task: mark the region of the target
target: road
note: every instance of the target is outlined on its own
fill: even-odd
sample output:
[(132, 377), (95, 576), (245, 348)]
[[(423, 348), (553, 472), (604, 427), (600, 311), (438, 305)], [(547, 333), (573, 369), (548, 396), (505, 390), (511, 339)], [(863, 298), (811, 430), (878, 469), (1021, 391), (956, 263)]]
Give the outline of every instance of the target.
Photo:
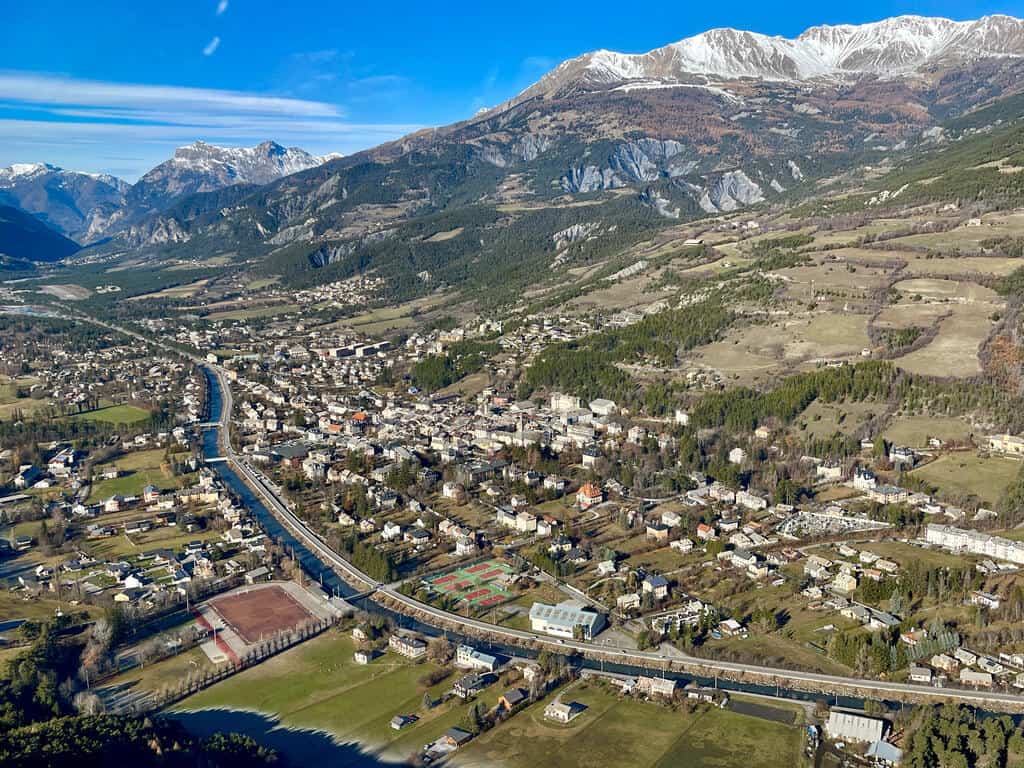
[(214, 421), (219, 427), (219, 446), (224, 456), (266, 503), (273, 514), (306, 546), (325, 563), (337, 569), (343, 578), (359, 588), (387, 598), (392, 605), (400, 606), (415, 616), (433, 618), (441, 628), (454, 625), (462, 630), (507, 642), (527, 643), (561, 653), (571, 652), (615, 658), (615, 663), (644, 668), (671, 664), (699, 668), (702, 674), (729, 677), (757, 676), (771, 679), (771, 684), (812, 688), (839, 694), (854, 689), (874, 694), (880, 699), (908, 696), (929, 697), (940, 696), (946, 699), (995, 710), (1012, 707), (1014, 711), (1024, 708), (1024, 696), (992, 691), (938, 688), (923, 685), (829, 675), (751, 664), (712, 660), (676, 653), (671, 655), (658, 651), (638, 651), (610, 648), (599, 643), (557, 639), (541, 634), (498, 626), (445, 611), (402, 594), (392, 586), (381, 583), (355, 567), (332, 549), (300, 519), (294, 514), (269, 480), (234, 453), (230, 443), (230, 425), (233, 400), (228, 377), (224, 369), (166, 344), (146, 338), (137, 333), (87, 318), (93, 322), (154, 344), (174, 353), (183, 355), (214, 374), (221, 389), (222, 406)]

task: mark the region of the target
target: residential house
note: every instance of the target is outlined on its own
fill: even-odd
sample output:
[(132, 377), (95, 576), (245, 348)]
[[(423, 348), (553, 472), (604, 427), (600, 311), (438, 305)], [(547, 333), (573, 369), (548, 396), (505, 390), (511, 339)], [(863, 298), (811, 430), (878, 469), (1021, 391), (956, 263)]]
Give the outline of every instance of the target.
[(499, 705), (507, 712), (513, 712), (528, 701), (528, 694), (524, 689), (518, 688), (513, 688), (502, 695), (499, 699)]
[(577, 493), (577, 503), (581, 510), (585, 510), (603, 502), (603, 492), (601, 488), (595, 484), (588, 482), (581, 486)]
[(463, 676), (458, 679), (453, 686), (453, 690), (456, 696), (465, 700), (472, 698), (487, 687), (487, 680), (481, 675), (474, 673)]
[(669, 584), (667, 580), (664, 576), (657, 574), (651, 574), (646, 577), (642, 584), (642, 589), (644, 593), (649, 594), (656, 600), (661, 600), (667, 598), (669, 593)]
[(466, 644), (460, 644), (456, 650), (456, 656), (455, 665), (461, 668), (488, 672), (493, 672), (497, 667), (499, 662), (495, 656), (484, 653)]
[(670, 529), (665, 525), (658, 523), (648, 523), (646, 527), (646, 534), (648, 538), (662, 544), (668, 543)]
[(411, 659), (416, 659), (421, 658), (426, 655), (427, 649), (426, 643), (418, 639), (406, 636), (396, 634), (392, 634), (389, 639), (389, 647), (396, 652), (401, 655)]
[(562, 723), (568, 723), (582, 711), (572, 705), (557, 700), (548, 704), (545, 708), (544, 713), (544, 717), (551, 720)]

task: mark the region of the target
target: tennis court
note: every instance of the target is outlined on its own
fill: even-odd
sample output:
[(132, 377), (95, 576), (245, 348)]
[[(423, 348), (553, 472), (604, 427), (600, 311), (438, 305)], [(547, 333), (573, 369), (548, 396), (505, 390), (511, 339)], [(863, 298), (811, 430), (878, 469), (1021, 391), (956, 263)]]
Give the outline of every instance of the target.
[(462, 601), (468, 602), (475, 607), (492, 607), (512, 599), (513, 595), (506, 589), (506, 577), (516, 575), (516, 570), (503, 561), (492, 559), (470, 566), (462, 567), (424, 580), (425, 584), (436, 591)]

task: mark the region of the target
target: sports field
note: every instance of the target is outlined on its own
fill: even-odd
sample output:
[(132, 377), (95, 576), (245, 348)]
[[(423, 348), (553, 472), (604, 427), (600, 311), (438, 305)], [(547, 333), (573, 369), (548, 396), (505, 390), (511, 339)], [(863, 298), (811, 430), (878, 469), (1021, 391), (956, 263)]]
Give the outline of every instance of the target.
[(492, 559), (474, 565), (460, 568), (424, 580), (424, 583), (439, 593), (470, 603), (474, 607), (489, 608), (511, 600), (512, 595), (496, 583), (504, 577), (515, 573), (514, 569), (503, 561)]
[(253, 644), (282, 631), (293, 629), (315, 617), (295, 599), (278, 585), (244, 592), (238, 592), (210, 600), (209, 604), (246, 644)]

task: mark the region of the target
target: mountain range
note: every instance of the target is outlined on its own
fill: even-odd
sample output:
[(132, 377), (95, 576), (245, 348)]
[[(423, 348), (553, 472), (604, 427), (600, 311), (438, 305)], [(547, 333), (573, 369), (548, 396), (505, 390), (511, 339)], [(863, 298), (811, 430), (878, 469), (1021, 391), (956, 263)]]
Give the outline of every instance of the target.
[(845, 81), (870, 76), (888, 80), (911, 76), (927, 77), (940, 70), (992, 58), (1021, 56), (1024, 52), (1024, 20), (998, 15), (965, 22), (915, 16), (901, 16), (863, 25), (815, 26), (793, 39), (725, 28), (714, 29), (640, 55), (601, 50), (566, 61), (515, 100), (561, 93), (568, 88), (599, 88), (630, 83), (635, 87), (666, 87), (692, 85), (704, 81), (733, 81), (747, 78), (788, 83), (814, 81), (827, 82)]
[[(387, 277), (403, 296), (447, 284), (493, 281), (493, 270), (500, 269), (505, 284), (529, 284), (540, 267), (567, 270), (679, 220), (802, 198), (858, 169), (892, 162), (1024, 114), (1024, 21), (1004, 15), (963, 22), (905, 15), (871, 24), (812, 27), (794, 40), (729, 29), (713, 30), (639, 55), (598, 51), (566, 61), (511, 100), (462, 122), (418, 132), (349, 156), (327, 160), (267, 143), (250, 150), (225, 150), (198, 143), (182, 150), (121, 193), (122, 203), (87, 206), (75, 236), (98, 244), (88, 250), (104, 256), (130, 251), (133, 257), (200, 259), (218, 255), (265, 260), (266, 269), (307, 282), (372, 269)], [(25, 208), (53, 221), (50, 210)], [(435, 232), (456, 232), (437, 241)]]
[(236, 184), (262, 185), (292, 173), (311, 168), (337, 156), (317, 157), (297, 148), (286, 148), (269, 140), (250, 148), (229, 148), (198, 142), (178, 148), (170, 159), (158, 165), (132, 184), (107, 174), (93, 174), (64, 169), (48, 164), (16, 164), (0, 170), (0, 203), (14, 206), (33, 214), (66, 236), (84, 243), (92, 242), (129, 227), (181, 198), (195, 193), (212, 191)]

